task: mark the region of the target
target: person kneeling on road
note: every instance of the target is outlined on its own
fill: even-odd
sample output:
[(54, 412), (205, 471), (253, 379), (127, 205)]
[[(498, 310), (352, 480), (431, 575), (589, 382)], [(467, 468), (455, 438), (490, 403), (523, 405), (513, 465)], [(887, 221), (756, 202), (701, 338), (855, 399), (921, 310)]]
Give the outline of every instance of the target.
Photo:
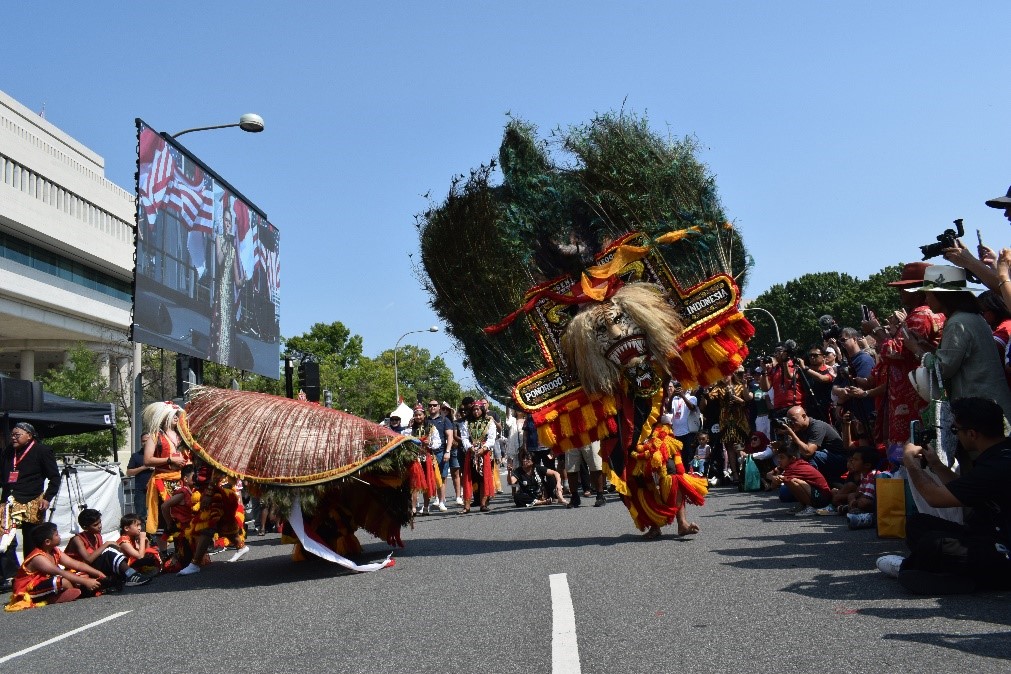
[(816, 419), (811, 419), (803, 407), (798, 405), (790, 408), (785, 419), (780, 423), (799, 452), (799, 456), (816, 468), (830, 485), (842, 483), (842, 475), (847, 469), (847, 457), (844, 451), (842, 439), (833, 427), (827, 423)]
[[(963, 397), (951, 402), (952, 428), (962, 448), (960, 463), (972, 462), (972, 470), (958, 475), (948, 468), (933, 450), (907, 443), (904, 450), (903, 464), (913, 485), (929, 506), (937, 508), (967, 507), (966, 524), (958, 524), (935, 516), (919, 513), (908, 518), (906, 529), (910, 556), (888, 555), (877, 559), (877, 569), (896, 578), (908, 591), (932, 595), (966, 593), (979, 589), (1007, 590), (1011, 588), (1011, 474), (1011, 440), (1004, 436), (1002, 408), (992, 400), (975, 397)], [(923, 458), (940, 483), (931, 478), (922, 464)]]

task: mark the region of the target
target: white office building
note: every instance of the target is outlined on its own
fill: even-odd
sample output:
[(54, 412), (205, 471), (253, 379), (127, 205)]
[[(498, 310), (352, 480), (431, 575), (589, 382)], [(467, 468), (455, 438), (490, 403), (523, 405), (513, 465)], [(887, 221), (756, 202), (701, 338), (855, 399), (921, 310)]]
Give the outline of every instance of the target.
[(101, 355), (112, 386), (128, 386), (132, 380), (133, 344), (128, 341), (133, 270), (135, 195), (104, 178), (104, 159), (0, 90), (0, 374), (23, 379), (35, 379), (47, 368), (63, 363), (68, 349), (82, 343)]

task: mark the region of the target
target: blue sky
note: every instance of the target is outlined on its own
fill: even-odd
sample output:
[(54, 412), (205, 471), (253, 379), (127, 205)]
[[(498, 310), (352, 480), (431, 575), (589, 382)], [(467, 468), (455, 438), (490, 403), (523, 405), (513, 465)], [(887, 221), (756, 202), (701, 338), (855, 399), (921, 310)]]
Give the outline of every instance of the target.
[[(958, 216), (996, 247), (1008, 242), (1008, 223), (982, 201), (1004, 192), (1011, 181), (1006, 155), (1011, 144), (1011, 72), (1004, 26), (1011, 24), (1011, 5), (1004, 3), (879, 2), (577, 2), (282, 3), (251, 0), (241, 3), (14, 3), (4, 9), (0, 88), (73, 136), (106, 158), (106, 176), (131, 191), (135, 166), (134, 117), (170, 133), (189, 127), (236, 121), (246, 111), (264, 116), (267, 131), (254, 135), (231, 129), (184, 136), (185, 144), (268, 214), (282, 235), (282, 334), (299, 334), (315, 322), (341, 321), (363, 338), (367, 356), (390, 348), (402, 333), (438, 323), (408, 259), (418, 245), (413, 216), (447, 192), (450, 178), (496, 156), (507, 112), (537, 124), (544, 133), (620, 107), (646, 114), (658, 132), (698, 137), (703, 159), (714, 171), (725, 210), (741, 231), (755, 261), (746, 297), (808, 272), (836, 270), (864, 277), (889, 264), (920, 258), (917, 246), (931, 241)], [(424, 333), (404, 339), (445, 357), (460, 379), (466, 376), (447, 336)]]

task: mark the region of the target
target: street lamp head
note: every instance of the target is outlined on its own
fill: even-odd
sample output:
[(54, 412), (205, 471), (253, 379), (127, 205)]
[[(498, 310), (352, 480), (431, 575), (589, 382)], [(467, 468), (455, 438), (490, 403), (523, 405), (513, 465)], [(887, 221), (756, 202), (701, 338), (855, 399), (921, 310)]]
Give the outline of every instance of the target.
[(241, 129), (248, 132), (262, 132), (264, 129), (264, 121), (259, 115), (252, 113), (247, 113), (240, 116), (239, 124), (238, 124)]
[(439, 327), (437, 326), (433, 326), (429, 328), (428, 331), (434, 333), (439, 332)]

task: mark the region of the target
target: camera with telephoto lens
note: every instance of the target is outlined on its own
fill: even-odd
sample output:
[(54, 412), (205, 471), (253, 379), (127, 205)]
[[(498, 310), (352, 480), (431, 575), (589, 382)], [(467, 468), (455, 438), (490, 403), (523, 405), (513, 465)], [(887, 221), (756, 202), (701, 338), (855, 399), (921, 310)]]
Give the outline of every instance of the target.
[(936, 237), (936, 243), (927, 244), (919, 247), (923, 255), (922, 260), (927, 260), (942, 255), (945, 249), (956, 247), (956, 239), (964, 236), (963, 220), (960, 218), (953, 221), (957, 230), (948, 229)]

